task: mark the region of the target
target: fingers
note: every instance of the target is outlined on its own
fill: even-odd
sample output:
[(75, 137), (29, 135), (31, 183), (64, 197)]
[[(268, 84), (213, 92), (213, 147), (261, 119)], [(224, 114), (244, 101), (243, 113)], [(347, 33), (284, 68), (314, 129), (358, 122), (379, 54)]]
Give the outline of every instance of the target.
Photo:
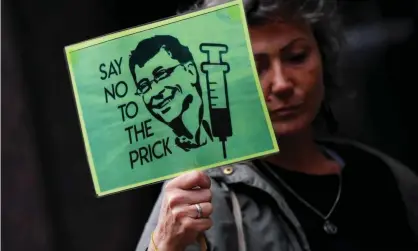
[(189, 217), (184, 217), (183, 220), (182, 225), (185, 230), (188, 231), (202, 232), (207, 230), (211, 228), (213, 223), (212, 224), (212, 220), (209, 218), (193, 219)]
[[(159, 220), (156, 228), (157, 236), (157, 240), (162, 247), (185, 247), (195, 241), (196, 237), (200, 233), (209, 229), (212, 225), (211, 215), (213, 210), (211, 202), (212, 198), (212, 193), (210, 189), (211, 181), (209, 177), (204, 173), (200, 171), (194, 171), (178, 176), (167, 183), (164, 189), (164, 195), (163, 202), (161, 207)], [(195, 204), (199, 204), (202, 210), (202, 214), (198, 219), (198, 210)]]
[(166, 189), (178, 188), (181, 189), (187, 190), (192, 189), (196, 187), (205, 188), (210, 188), (211, 184), (210, 178), (203, 172), (201, 171), (191, 171), (193, 172), (186, 173), (177, 177), (172, 180), (166, 185)]
[(198, 211), (196, 205), (196, 204), (191, 205), (187, 205), (180, 207), (175, 208), (171, 211), (176, 219), (180, 219), (186, 217), (199, 220), (202, 218), (207, 218), (212, 214), (213, 208), (211, 203), (209, 202), (205, 202), (203, 203), (199, 203), (202, 209), (202, 214), (200, 219), (196, 219), (198, 218)]
[[(203, 218), (207, 218), (212, 214), (213, 208), (212, 204), (210, 202), (207, 202), (203, 203), (199, 203), (199, 204), (201, 208), (202, 212), (200, 217)], [(188, 216), (192, 218), (196, 218), (197, 219), (199, 215), (198, 214), (198, 210), (196, 206), (198, 204), (193, 204), (195, 205), (189, 205), (187, 208)]]
[(212, 199), (212, 195), (211, 190), (208, 189), (190, 190), (189, 191), (177, 189), (176, 190), (172, 190), (168, 191), (166, 195), (167, 197), (168, 205), (172, 208), (178, 205), (187, 204), (187, 205), (201, 203), (206, 202), (210, 202)]

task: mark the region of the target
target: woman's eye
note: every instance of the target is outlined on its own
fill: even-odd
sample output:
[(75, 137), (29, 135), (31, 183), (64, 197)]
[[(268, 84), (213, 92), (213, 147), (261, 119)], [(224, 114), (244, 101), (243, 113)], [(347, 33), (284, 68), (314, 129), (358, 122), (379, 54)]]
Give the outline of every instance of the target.
[(269, 68), (269, 62), (267, 57), (260, 56), (256, 55), (258, 56), (255, 56), (255, 61), (257, 70), (259, 74), (261, 74)]
[(308, 55), (308, 54), (304, 52), (305, 53), (292, 54), (287, 57), (286, 58), (287, 61), (294, 64), (298, 64), (303, 63), (306, 59)]

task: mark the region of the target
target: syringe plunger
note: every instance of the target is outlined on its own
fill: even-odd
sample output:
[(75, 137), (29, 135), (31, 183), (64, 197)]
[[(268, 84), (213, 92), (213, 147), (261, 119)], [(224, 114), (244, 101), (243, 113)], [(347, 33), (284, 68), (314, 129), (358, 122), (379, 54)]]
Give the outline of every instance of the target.
[(228, 51), (228, 47), (226, 45), (220, 44), (202, 44), (201, 43), (200, 48), (201, 51), (206, 53), (208, 57), (207, 61), (205, 62), (212, 64), (219, 64), (223, 62), (222, 59), (222, 54), (226, 53)]

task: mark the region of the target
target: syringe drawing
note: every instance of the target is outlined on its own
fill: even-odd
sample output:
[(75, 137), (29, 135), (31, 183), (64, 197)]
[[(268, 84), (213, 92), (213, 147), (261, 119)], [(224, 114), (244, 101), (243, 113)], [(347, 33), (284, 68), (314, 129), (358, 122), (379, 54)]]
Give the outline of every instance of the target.
[(207, 61), (201, 64), (201, 70), (205, 73), (206, 77), (207, 88), (211, 123), (213, 136), (218, 137), (220, 142), (222, 143), (223, 155), (225, 159), (227, 158), (226, 149), (226, 143), (227, 137), (231, 137), (233, 133), (230, 112), (226, 73), (230, 72), (230, 66), (227, 62), (223, 61), (222, 55), (228, 53), (229, 49), (227, 45), (216, 43), (202, 43), (200, 46), (200, 51), (207, 54)]

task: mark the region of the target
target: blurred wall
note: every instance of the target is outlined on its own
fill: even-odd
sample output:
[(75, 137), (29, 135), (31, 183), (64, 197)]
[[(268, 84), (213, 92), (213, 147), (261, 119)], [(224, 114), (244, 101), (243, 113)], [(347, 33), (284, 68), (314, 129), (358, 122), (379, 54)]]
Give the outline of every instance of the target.
[[(3, 2), (2, 14), (2, 133), (3, 137), (2, 162), (2, 224), (2, 249), (7, 250), (133, 250), (160, 187), (155, 185), (99, 199), (95, 197), (85, 153), (70, 83), (66, 68), (63, 50), (64, 46), (104, 34), (153, 21), (175, 14), (176, 9), (193, 1), (178, 3), (174, 1), (146, 1), (149, 7), (145, 8), (142, 1), (121, 1), (75, 0), (51, 1), (9, 0)], [(341, 64), (341, 91), (333, 106), (337, 118), (341, 124), (341, 135), (349, 136), (377, 147), (387, 152), (416, 169), (417, 161), (414, 157), (415, 124), (414, 120), (415, 94), (410, 88), (416, 84), (414, 63), (417, 41), (416, 22), (417, 8), (412, 1), (388, 1), (391, 5), (378, 1), (348, 1), (341, 3), (348, 43)]]
[[(63, 51), (63, 46), (125, 28), (125, 14), (135, 17), (135, 25), (161, 18), (173, 13), (174, 6), (168, 8), (168, 12), (148, 11), (138, 6), (134, 11), (129, 2), (119, 3), (115, 1), (47, 1), (14, 0), (5, 2), (3, 6), (3, 26), (2, 43), (3, 58), (2, 101), (3, 139), (2, 164), (3, 218), (2, 247), (6, 250), (132, 250), (135, 245), (159, 189), (158, 185), (149, 187), (99, 199), (95, 195), (87, 162)], [(150, 4), (151, 10), (159, 10), (157, 4)]]
[(417, 138), (415, 129), (417, 124), (414, 117), (416, 104), (414, 88), (417, 82), (415, 65), (418, 47), (417, 32), (417, 2), (404, 0), (395, 2), (391, 1), (341, 1), (346, 40), (346, 44), (342, 52), (340, 66), (339, 83), (341, 87), (333, 106), (341, 126), (341, 134), (374, 146), (400, 160), (418, 172), (418, 163), (414, 152), (415, 148), (414, 143)]

